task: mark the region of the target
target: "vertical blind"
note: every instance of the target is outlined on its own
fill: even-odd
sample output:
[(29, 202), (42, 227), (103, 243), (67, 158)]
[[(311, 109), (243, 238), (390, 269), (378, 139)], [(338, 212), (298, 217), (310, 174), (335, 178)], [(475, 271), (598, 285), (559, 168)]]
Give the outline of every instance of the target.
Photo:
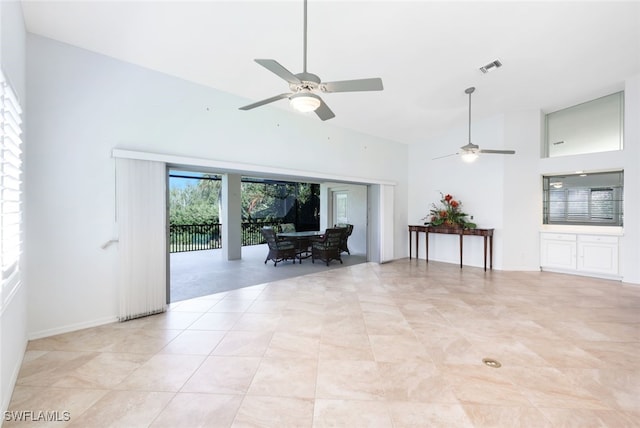
[(117, 219), (119, 235), (119, 320), (124, 321), (165, 311), (166, 307), (166, 259), (167, 255), (166, 236), (166, 168), (165, 163), (130, 159), (116, 158), (116, 191)]
[(1, 132), (0, 167), (0, 261), (2, 272), (2, 286), (3, 302), (20, 285), (19, 270), (19, 260), (22, 249), (21, 234), (21, 198), (21, 177), (22, 171), (21, 148), (22, 142), (21, 117), (22, 111), (16, 95), (5, 78), (4, 74), (0, 72), (1, 100), (0, 123)]

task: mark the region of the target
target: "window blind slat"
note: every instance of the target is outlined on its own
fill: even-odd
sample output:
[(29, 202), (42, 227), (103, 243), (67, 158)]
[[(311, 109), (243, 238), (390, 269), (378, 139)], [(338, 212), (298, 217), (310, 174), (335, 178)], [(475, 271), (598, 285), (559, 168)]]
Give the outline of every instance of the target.
[(5, 108), (3, 107), (0, 111), (4, 117), (6, 123), (11, 123), (12, 128), (18, 132), (22, 131), (20, 126), (22, 122), (21, 118), (19, 113), (13, 109), (9, 108)]
[(9, 109), (16, 112), (18, 116), (22, 114), (22, 109), (18, 100), (13, 91), (9, 86), (3, 74), (0, 77), (3, 87), (2, 94), (2, 109)]

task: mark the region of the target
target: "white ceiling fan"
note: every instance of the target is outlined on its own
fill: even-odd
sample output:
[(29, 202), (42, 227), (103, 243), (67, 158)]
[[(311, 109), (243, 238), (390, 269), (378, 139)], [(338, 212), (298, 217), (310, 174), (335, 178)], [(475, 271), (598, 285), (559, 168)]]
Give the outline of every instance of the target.
[(276, 61), (272, 59), (255, 59), (256, 62), (288, 82), (291, 92), (284, 93), (241, 107), (240, 110), (249, 110), (281, 99), (288, 98), (293, 108), (302, 112), (314, 111), (323, 122), (336, 116), (317, 93), (368, 91), (384, 90), (381, 78), (374, 78), (327, 82), (322, 82), (319, 76), (307, 72), (307, 0), (304, 0), (304, 23), (303, 46), (303, 72), (296, 74), (292, 73)]
[(457, 155), (461, 155), (462, 160), (466, 162), (471, 162), (475, 161), (480, 153), (487, 154), (515, 154), (515, 150), (480, 149), (479, 146), (471, 142), (471, 94), (475, 91), (475, 87), (470, 87), (465, 90), (465, 93), (469, 95), (469, 110), (468, 143), (460, 148), (461, 151), (456, 153), (435, 158), (433, 160)]

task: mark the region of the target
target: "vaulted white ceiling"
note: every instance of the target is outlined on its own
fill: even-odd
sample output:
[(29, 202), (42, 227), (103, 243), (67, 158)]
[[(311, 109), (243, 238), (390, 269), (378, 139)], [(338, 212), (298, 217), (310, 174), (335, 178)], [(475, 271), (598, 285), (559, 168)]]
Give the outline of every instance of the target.
[[(525, 109), (551, 111), (622, 89), (623, 80), (640, 72), (640, 2), (474, 1), (344, 1), (308, 0), (308, 70), (326, 81), (381, 77), (385, 88), (382, 92), (333, 93), (322, 97), (337, 116), (325, 123), (407, 143), (422, 142), (454, 126), (466, 126), (468, 99), (463, 90), (474, 85), (477, 89), (473, 96), (473, 119), (477, 119), (502, 112)], [(294, 73), (302, 72), (303, 1), (229, 1), (40, 1), (22, 0), (27, 31), (244, 97), (233, 109), (289, 90), (285, 82), (253, 61), (256, 57), (275, 59)], [(504, 65), (484, 75), (478, 68), (498, 58)], [(286, 99), (261, 108), (290, 108)], [(250, 116), (258, 110), (241, 112)]]

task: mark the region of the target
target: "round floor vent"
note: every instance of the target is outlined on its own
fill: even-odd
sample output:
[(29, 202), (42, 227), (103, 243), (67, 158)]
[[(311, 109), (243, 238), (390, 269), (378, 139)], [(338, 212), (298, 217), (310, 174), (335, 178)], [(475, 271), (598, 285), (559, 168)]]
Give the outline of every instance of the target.
[(485, 358), (482, 360), (485, 365), (492, 368), (499, 368), (501, 367), (501, 363), (498, 361), (494, 359), (489, 358)]

